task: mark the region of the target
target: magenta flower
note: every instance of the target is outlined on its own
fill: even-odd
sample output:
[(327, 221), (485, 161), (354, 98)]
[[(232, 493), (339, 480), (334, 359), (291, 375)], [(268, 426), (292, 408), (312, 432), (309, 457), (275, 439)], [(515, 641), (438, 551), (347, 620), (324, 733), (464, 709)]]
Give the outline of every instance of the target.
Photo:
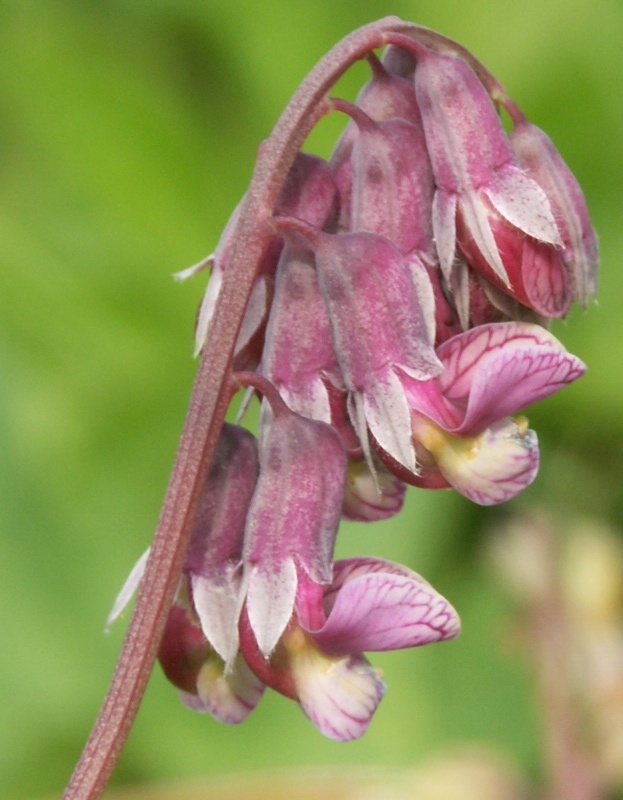
[(243, 615), (241, 622), (241, 647), (247, 662), (264, 683), (300, 703), (302, 709), (321, 733), (330, 738), (346, 741), (358, 738), (364, 734), (385, 692), (385, 686), (378, 673), (363, 656), (364, 651), (382, 651), (419, 646), (455, 638), (460, 630), (458, 615), (449, 603), (418, 575), (405, 567), (379, 559), (357, 558), (335, 562), (333, 582), (321, 591), (308, 580), (303, 579), (297, 593), (293, 616), (268, 660), (258, 645), (248, 617)]
[(525, 418), (512, 419), (508, 416), (552, 394), (584, 374), (585, 366), (578, 358), (568, 353), (552, 335), (539, 326), (525, 323), (499, 323), (481, 326), (450, 339), (438, 348), (437, 354), (444, 367), (439, 377), (427, 382), (419, 382), (406, 375), (402, 379), (412, 413), (413, 434), (422, 470), (418, 480), (425, 486), (451, 485), (470, 499), (483, 505), (503, 502), (518, 493), (533, 480), (538, 469), (538, 448), (536, 436), (528, 427)]

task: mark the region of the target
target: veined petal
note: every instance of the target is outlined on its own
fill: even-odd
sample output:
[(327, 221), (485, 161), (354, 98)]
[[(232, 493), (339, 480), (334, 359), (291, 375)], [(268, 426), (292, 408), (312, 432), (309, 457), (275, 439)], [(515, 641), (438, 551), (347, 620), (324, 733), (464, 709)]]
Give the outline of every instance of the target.
[(538, 325), (508, 322), (483, 325), (454, 337), (439, 347), (438, 354), (446, 368), (438, 379), (441, 391), (448, 400), (465, 405), (465, 415), (461, 423), (447, 429), (457, 434), (472, 435), (496, 421), (521, 410), (528, 405), (553, 393), (582, 375), (586, 368), (579, 359), (566, 351), (554, 336)]
[(515, 496), (533, 481), (538, 471), (539, 459), (537, 435), (527, 427), (527, 420), (521, 417), (515, 420), (510, 418), (504, 419), (494, 424), (474, 438), (459, 437), (443, 431), (430, 421), (415, 414), (413, 421), (414, 436), (433, 456), (439, 470), (451, 486), (475, 503), (486, 506), (501, 503)]
[(386, 688), (377, 671), (362, 657), (348, 655), (337, 658), (328, 657), (309, 642), (305, 642), (295, 653), (290, 652), (290, 662), (294, 683), (302, 709), (319, 731), (329, 738), (341, 741), (350, 741), (361, 737), (365, 732), (385, 692)]
[(197, 695), (180, 693), (183, 701), (193, 710), (208, 712), (219, 721), (226, 724), (237, 724), (245, 720), (261, 699), (265, 686), (254, 674), (239, 654), (232, 669), (228, 671), (218, 656), (213, 655), (204, 663), (197, 677)]
[(468, 401), (467, 411), (463, 422), (455, 432), (464, 435), (476, 433), (496, 420), (518, 412), (529, 405), (554, 393), (581, 376), (587, 368), (579, 359), (558, 347), (526, 348), (503, 351), (492, 357), (475, 376)]
[(269, 657), (286, 627), (292, 614), (298, 582), (296, 568), (292, 558), (286, 558), (280, 563), (270, 565), (270, 572), (257, 566), (252, 570), (248, 584), (246, 605), (250, 624), (260, 650), (265, 657)]
[(320, 630), (310, 633), (326, 653), (339, 654), (368, 651), (382, 651), (417, 646), (453, 638), (459, 633), (460, 625), (457, 613), (448, 602), (420, 576), (404, 567), (380, 560), (351, 559), (355, 568), (344, 576), (344, 570), (335, 577), (340, 584), (339, 590), (334, 588), (330, 599), (333, 603), (326, 622)]

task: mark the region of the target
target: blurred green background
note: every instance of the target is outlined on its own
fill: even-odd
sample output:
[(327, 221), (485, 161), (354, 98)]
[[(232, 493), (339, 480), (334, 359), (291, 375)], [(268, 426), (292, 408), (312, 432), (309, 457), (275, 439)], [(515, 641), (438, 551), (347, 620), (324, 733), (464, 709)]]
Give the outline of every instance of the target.
[[(293, 703), (269, 691), (244, 726), (230, 729), (184, 709), (157, 669), (112, 785), (307, 765), (413, 765), (453, 743), (471, 741), (502, 748), (531, 776), (542, 770), (529, 670), (507, 641), (508, 600), (489, 573), (482, 555), (483, 535), (514, 506), (544, 505), (563, 519), (592, 513), (618, 526), (623, 509), (623, 385), (621, 204), (623, 121), (623, 4), (618, 0), (525, 0), (515, 5), (484, 0), (437, 0), (286, 3), (281, 0), (0, 0), (0, 690), (0, 787), (8, 800), (58, 795), (71, 771), (97, 712), (122, 641), (125, 620), (104, 636), (104, 621), (129, 568), (151, 539), (175, 451), (196, 366), (191, 357), (193, 320), (206, 279), (175, 285), (170, 275), (208, 254), (250, 177), (256, 150), (307, 70), (347, 31), (390, 13), (437, 29), (466, 45), (495, 73), (530, 118), (550, 133), (585, 190), (602, 248), (602, 272), (598, 303), (554, 326), (554, 332), (590, 366), (583, 380), (529, 412), (543, 449), (541, 474), (535, 485), (504, 509), (482, 511), (453, 494), (410, 491), (406, 512), (387, 524), (343, 526), (338, 554), (375, 554), (409, 563), (451, 599), (463, 617), (463, 637), (442, 647), (373, 656), (390, 688), (365, 739), (344, 746), (322, 739)], [(322, 155), (329, 155), (338, 121), (318, 129), (310, 144)], [(367, 74), (362, 65), (343, 84), (351, 98)]]

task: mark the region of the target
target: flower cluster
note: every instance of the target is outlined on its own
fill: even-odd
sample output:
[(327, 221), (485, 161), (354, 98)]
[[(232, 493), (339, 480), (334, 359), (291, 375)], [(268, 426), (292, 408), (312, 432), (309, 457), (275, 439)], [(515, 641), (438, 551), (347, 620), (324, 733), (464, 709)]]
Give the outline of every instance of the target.
[[(467, 54), (438, 46), (430, 35), (424, 44), (411, 38), (387, 48), (382, 61), (370, 52), (371, 77), (354, 104), (340, 99), (324, 100), (326, 108), (349, 119), (330, 161), (300, 152), (295, 160), (271, 220), (272, 237), (262, 256), (236, 346), (234, 364), (238, 383), (256, 393), (263, 403), (259, 440), (238, 426), (225, 425), (205, 483), (182, 578), (160, 648), (160, 663), (187, 705), (231, 724), (246, 718), (268, 686), (295, 700), (322, 734), (345, 741), (363, 734), (386, 689), (364, 652), (416, 646), (452, 638), (460, 631), (456, 611), (424, 579), (404, 566), (364, 556), (333, 562), (334, 545), (341, 517), (370, 522), (391, 517), (401, 509), (406, 484), (424, 488), (452, 487), (477, 504), (488, 505), (510, 500), (533, 480), (538, 468), (538, 441), (524, 416), (512, 416), (579, 377), (586, 368), (544, 328), (548, 320), (563, 316), (575, 298), (585, 305), (596, 286), (597, 245), (580, 188), (547, 137), (527, 121), (497, 83), (484, 80)], [(201, 352), (214, 314), (244, 206), (238, 206), (212, 256), (182, 274), (183, 278), (209, 265), (213, 272), (197, 319), (196, 350)], [(142, 561), (127, 583), (111, 616), (116, 616), (142, 576)], [(500, 118), (502, 109), (513, 123), (508, 135)]]

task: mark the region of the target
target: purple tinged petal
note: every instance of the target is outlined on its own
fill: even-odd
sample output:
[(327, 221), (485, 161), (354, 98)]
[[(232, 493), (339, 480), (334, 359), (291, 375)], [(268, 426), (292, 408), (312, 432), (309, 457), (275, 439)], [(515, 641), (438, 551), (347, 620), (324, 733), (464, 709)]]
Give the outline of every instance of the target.
[(336, 374), (338, 369), (334, 352), (326, 307), (319, 287), (311, 251), (287, 241), (278, 267), (274, 297), (266, 332), (261, 371), (279, 390), (287, 404), (292, 410), (302, 415), (329, 423), (331, 419), (329, 400), (323, 376)]
[(598, 250), (596, 234), (591, 224), (585, 199), (577, 180), (561, 157), (551, 139), (541, 130), (524, 119), (516, 124), (510, 136), (511, 144), (518, 155), (522, 165), (544, 190), (554, 211), (564, 244), (564, 257), (574, 279), (574, 287), (581, 303), (585, 306), (588, 296), (595, 293), (597, 280)]
[(254, 495), (247, 515), (243, 560), (245, 565), (243, 583), (247, 590), (247, 610), (252, 629), (264, 655), (268, 655), (276, 644), (292, 613), (297, 584), (297, 572), (299, 568), (317, 584), (329, 583), (332, 575), (332, 554), (343, 501), (346, 466), (346, 455), (338, 432), (331, 426), (299, 416), (283, 406), (264, 421), (260, 450), (260, 473)]
[(417, 646), (453, 638), (458, 635), (460, 628), (458, 616), (450, 604), (419, 575), (403, 567), (382, 560), (353, 559), (336, 564), (336, 580), (327, 601), (331, 605), (326, 623), (320, 630), (311, 632), (314, 639), (325, 651), (336, 655), (350, 652), (381, 651)]
[(539, 455), (536, 433), (528, 428), (525, 418), (512, 419), (507, 418), (493, 424), (478, 436), (471, 438), (454, 436), (442, 430), (424, 418), (414, 415), (413, 426), (414, 436), (434, 457), (438, 469), (450, 485), (473, 502), (486, 506), (505, 502), (519, 493), (533, 481), (538, 471)]
[(226, 724), (238, 724), (246, 719), (256, 706), (264, 692), (265, 686), (254, 674), (241, 656), (237, 657), (232, 669), (226, 670), (220, 660), (214, 656), (204, 662), (199, 672), (197, 679), (197, 696), (181, 692), (182, 699), (189, 708), (196, 711), (208, 712), (219, 721)]
[(415, 250), (424, 253), (432, 252), (432, 232), (430, 209), (434, 192), (434, 183), (421, 125), (401, 119), (391, 119), (377, 124), (359, 111), (352, 114), (360, 129), (352, 154), (353, 181), (352, 194), (351, 230), (376, 233), (388, 237), (403, 254)]
[(240, 563), (247, 510), (256, 486), (259, 467), (258, 449), (256, 439), (250, 432), (238, 426), (227, 424), (222, 429), (213, 461), (200, 497), (200, 503), (195, 521), (195, 529), (191, 538), (185, 564), (185, 571), (191, 574), (201, 575), (219, 585), (224, 565), (235, 565)]
[(440, 366), (428, 337), (429, 324), (424, 321), (418, 291), (406, 259), (390, 241), (378, 235), (362, 232), (335, 236), (321, 234), (314, 243), (320, 287), (327, 304), (336, 352), (347, 389), (351, 391), (363, 391), (377, 380), (377, 372), (384, 372), (389, 364), (401, 364), (418, 373), (421, 380), (438, 373)]
[(426, 138), (437, 185), (442, 190), (460, 193), (465, 190), (477, 190), (489, 182), (492, 174), (506, 164), (515, 162), (515, 158), (492, 100), (469, 64), (461, 58), (422, 49), (418, 59), (414, 77), (416, 96), (421, 112)]
[(302, 709), (318, 730), (329, 738), (340, 741), (349, 741), (359, 738), (365, 733), (378, 706), (384, 695), (386, 688), (377, 671), (362, 657), (347, 656), (337, 659), (329, 659), (314, 647), (305, 647), (292, 661), (293, 677)]

